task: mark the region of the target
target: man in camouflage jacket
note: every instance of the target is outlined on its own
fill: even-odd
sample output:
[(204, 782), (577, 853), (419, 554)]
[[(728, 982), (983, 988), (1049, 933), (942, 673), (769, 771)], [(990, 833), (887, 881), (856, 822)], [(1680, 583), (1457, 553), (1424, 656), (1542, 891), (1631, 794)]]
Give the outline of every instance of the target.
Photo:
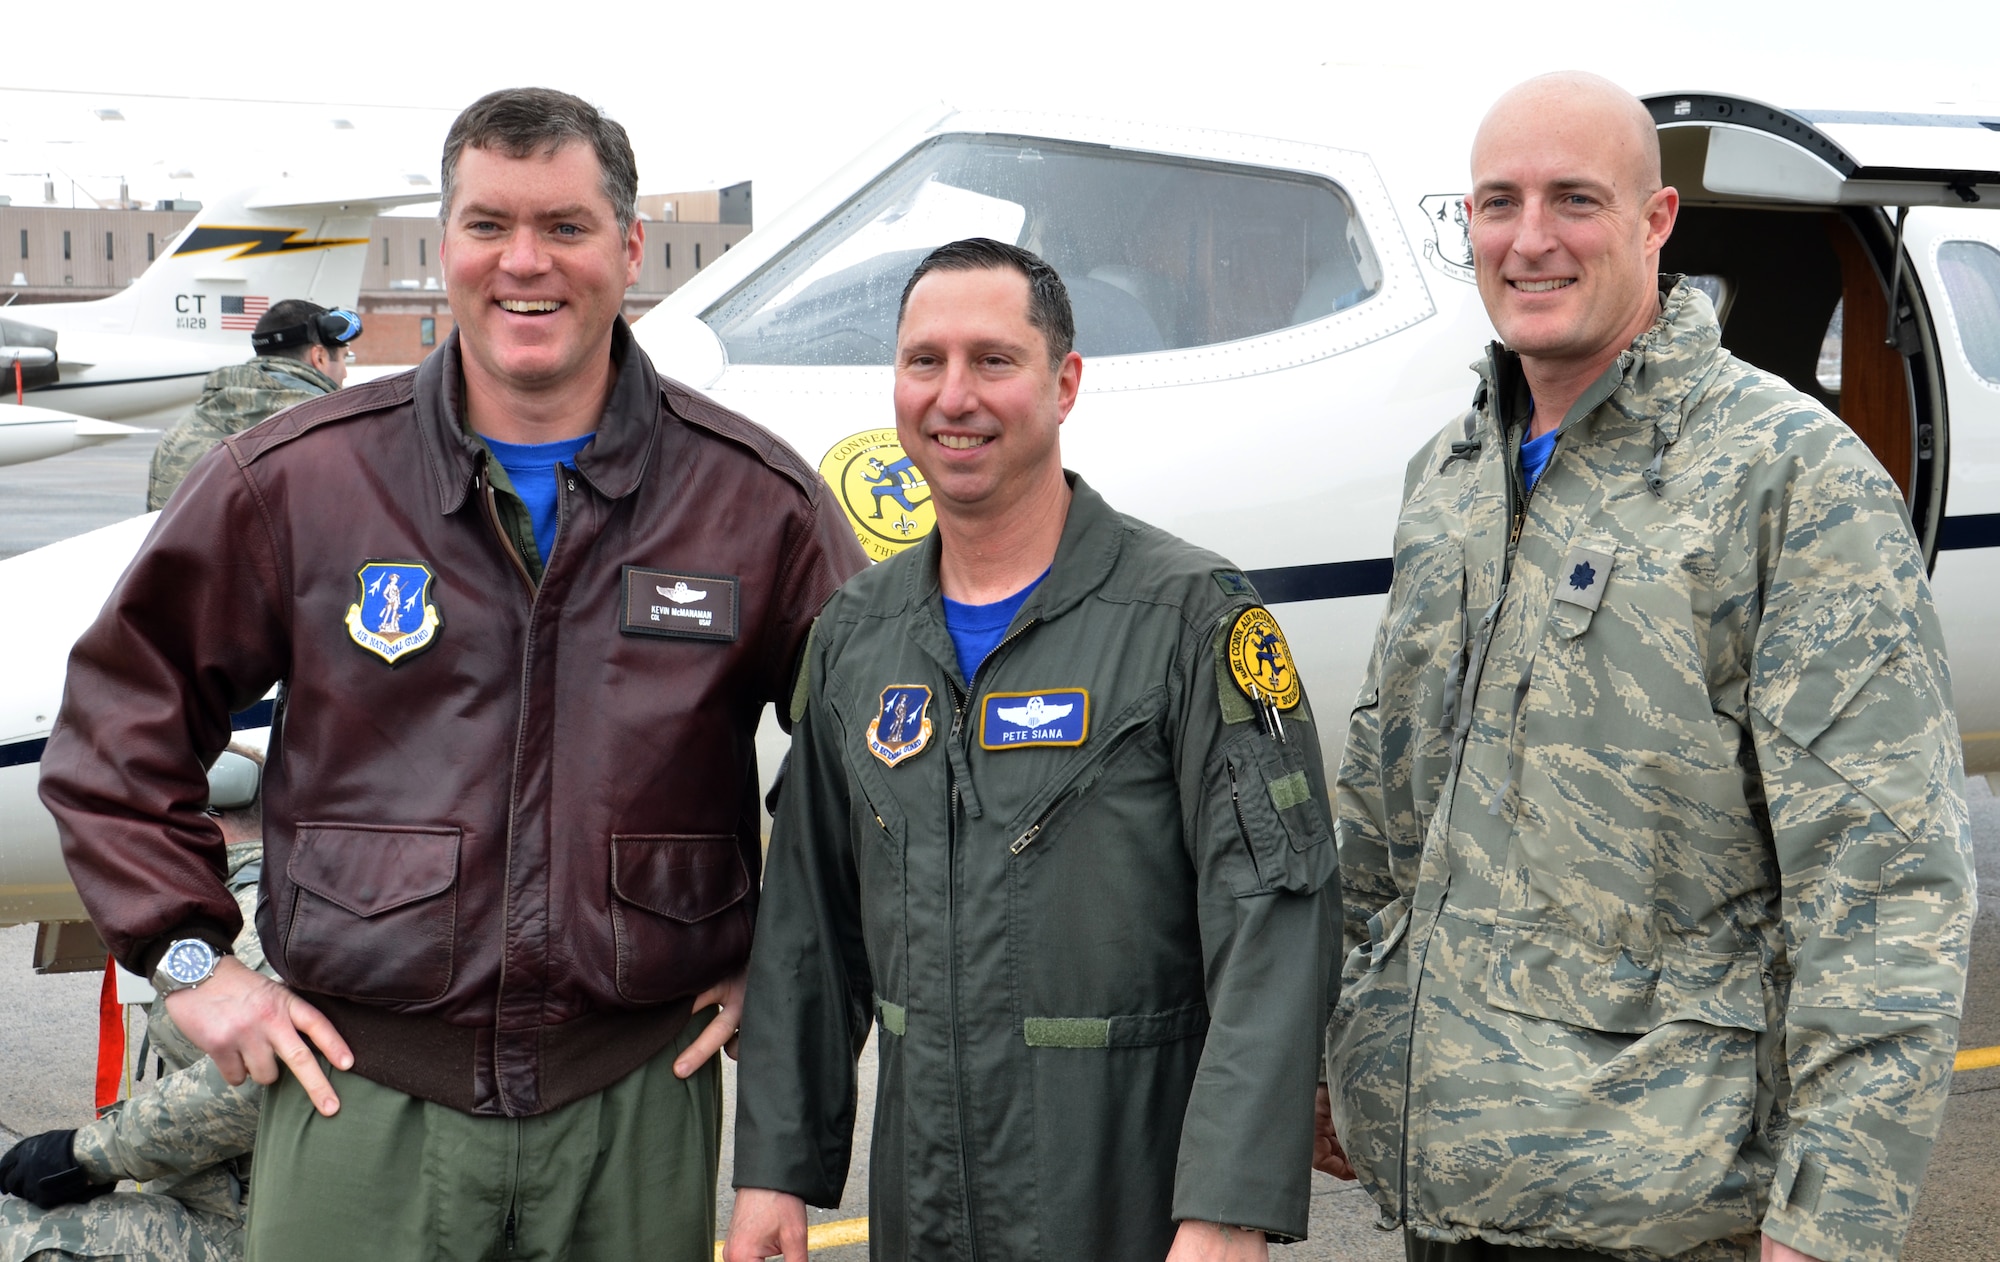
[[(1725, 352), (1710, 301), (1679, 278), (1654, 279), (1678, 197), (1660, 184), (1656, 133), (1642, 106), (1604, 81), (1569, 74), (1532, 81), (1502, 98), (1479, 131), (1469, 206), (1481, 294), (1504, 340), (1481, 366), (1475, 405), (1410, 462), (1389, 602), (1354, 713), (1336, 792), (1347, 945), (1341, 1002), (1329, 1031), (1330, 1170), (1345, 1172), (1338, 1145), (1418, 1262), (1502, 1257), (1505, 1247), (1568, 1247), (1550, 1259), (1889, 1259), (1897, 1255), (1943, 1110), (1961, 1013), (1973, 894), (1959, 746), (1941, 633), (1899, 491), (1852, 432), (1803, 395)], [(1555, 432), (1538, 482), (1523, 469), (1523, 440)]]
[(253, 346), (289, 331), (299, 336), (277, 338), (279, 343), (244, 363), (221, 367), (207, 375), (201, 395), (192, 409), (162, 434), (151, 461), (146, 511), (161, 510), (198, 459), (219, 443), (292, 405), (340, 389), (346, 378), (344, 342), (328, 343), (316, 322), (328, 309), (301, 299), (288, 299), (274, 304), (259, 320), (252, 334)]
[[(148, 1012), (148, 1045), (171, 1070), (150, 1091), (119, 1103), (110, 1113), (72, 1132), (55, 1132), (21, 1141), (67, 1142), (80, 1201), (45, 1208), (18, 1196), (0, 1197), (0, 1262), (58, 1262), (62, 1259), (124, 1259), (128, 1262), (234, 1262), (244, 1256), (243, 1234), (251, 1160), (264, 1088), (252, 1079), (230, 1087), (214, 1063), (190, 1043), (172, 1023), (163, 1000), (155, 1000)], [(233, 943), (233, 954), (247, 966), (271, 976), (254, 925), (262, 853), (258, 811), (253, 807), (222, 812), (219, 822), (228, 841), (228, 884), (243, 912), (245, 929)], [(109, 1189), (125, 1179), (146, 1184), (145, 1191), (122, 1192)]]

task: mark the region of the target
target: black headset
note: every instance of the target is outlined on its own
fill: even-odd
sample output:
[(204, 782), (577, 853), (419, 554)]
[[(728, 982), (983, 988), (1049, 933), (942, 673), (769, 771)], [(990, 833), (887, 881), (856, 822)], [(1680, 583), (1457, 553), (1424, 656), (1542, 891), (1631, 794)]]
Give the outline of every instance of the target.
[(303, 345), (317, 344), (332, 350), (345, 345), (362, 334), (362, 322), (359, 314), (346, 309), (336, 308), (321, 313), (299, 324), (263, 333), (253, 333), (251, 339), (253, 348), (259, 351), (281, 350)]

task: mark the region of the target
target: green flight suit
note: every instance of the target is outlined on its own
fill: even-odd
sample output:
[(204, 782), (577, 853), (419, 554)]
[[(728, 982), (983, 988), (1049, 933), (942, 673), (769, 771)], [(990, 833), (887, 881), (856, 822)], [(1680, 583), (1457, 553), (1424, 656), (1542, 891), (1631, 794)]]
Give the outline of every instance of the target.
[[(1181, 1219), (1215, 1220), (1297, 1239), (1306, 1233), (1315, 1063), (1332, 996), (1339, 896), (1318, 736), (1303, 695), (1268, 727), (1220, 661), (1236, 618), (1256, 602), (1251, 586), (1227, 562), (1117, 513), (1072, 474), (1074, 495), (1053, 567), (968, 685), (941, 616), (937, 537), (851, 579), (823, 611), (809, 647), (752, 955), (738, 1091), (735, 1181), (834, 1205), (845, 1182), (855, 1104), (855, 1058), (875, 1017), (882, 1032), (870, 1195), (873, 1258), (1160, 1260)], [(1038, 721), (1068, 744), (1010, 742)]]

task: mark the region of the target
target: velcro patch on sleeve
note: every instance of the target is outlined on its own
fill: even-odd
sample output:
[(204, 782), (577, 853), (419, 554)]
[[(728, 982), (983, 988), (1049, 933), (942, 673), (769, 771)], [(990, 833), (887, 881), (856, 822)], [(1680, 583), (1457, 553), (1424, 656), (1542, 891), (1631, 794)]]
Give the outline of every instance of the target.
[(1270, 782), (1268, 787), (1271, 800), (1275, 809), (1282, 812), (1310, 800), (1310, 788), (1305, 772), (1301, 770), (1293, 772)]

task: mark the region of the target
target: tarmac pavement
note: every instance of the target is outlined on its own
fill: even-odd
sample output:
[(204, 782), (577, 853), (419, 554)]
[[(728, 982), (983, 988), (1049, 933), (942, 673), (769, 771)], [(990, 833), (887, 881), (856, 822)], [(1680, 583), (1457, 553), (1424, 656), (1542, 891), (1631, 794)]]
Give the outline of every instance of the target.
[[(0, 930), (0, 1146), (44, 1130), (78, 1125), (92, 1116), (98, 975), (36, 976), (32, 969), (34, 926)], [(1944, 1123), (1903, 1255), (1906, 1262), (1989, 1262), (2000, 1257), (2000, 1246), (1987, 1238), (2000, 1214), (2000, 1066), (1959, 1073), (1954, 1079)], [(0, 559), (142, 512), (152, 439), (139, 437), (20, 466), (0, 467)], [(1315, 1174), (1310, 1240), (1271, 1250), (1277, 1262), (1397, 1262), (1403, 1257), (1400, 1236), (1375, 1230), (1373, 1205), (1356, 1187)], [(1960, 1048), (2000, 1048), (2000, 897), (1988, 896), (1975, 926), (1970, 983)], [(875, 1062), (872, 1040), (861, 1062), (861, 1093), (853, 1168), (840, 1207), (811, 1213), (814, 1225), (850, 1224), (835, 1233), (852, 1241), (866, 1212), (868, 1137), (874, 1102)], [(1967, 785), (1982, 889), (2000, 892), (2000, 801), (1982, 778)], [(814, 1250), (813, 1257), (831, 1262), (858, 1262), (866, 1257), (865, 1230), (856, 1242)], [(730, 1138), (725, 1136), (717, 1221), (726, 1227), (730, 1210)], [(724, 1070), (729, 1116), (733, 1118), (734, 1064)], [(1962, 659), (1954, 665), (1961, 675), (1973, 667)]]

